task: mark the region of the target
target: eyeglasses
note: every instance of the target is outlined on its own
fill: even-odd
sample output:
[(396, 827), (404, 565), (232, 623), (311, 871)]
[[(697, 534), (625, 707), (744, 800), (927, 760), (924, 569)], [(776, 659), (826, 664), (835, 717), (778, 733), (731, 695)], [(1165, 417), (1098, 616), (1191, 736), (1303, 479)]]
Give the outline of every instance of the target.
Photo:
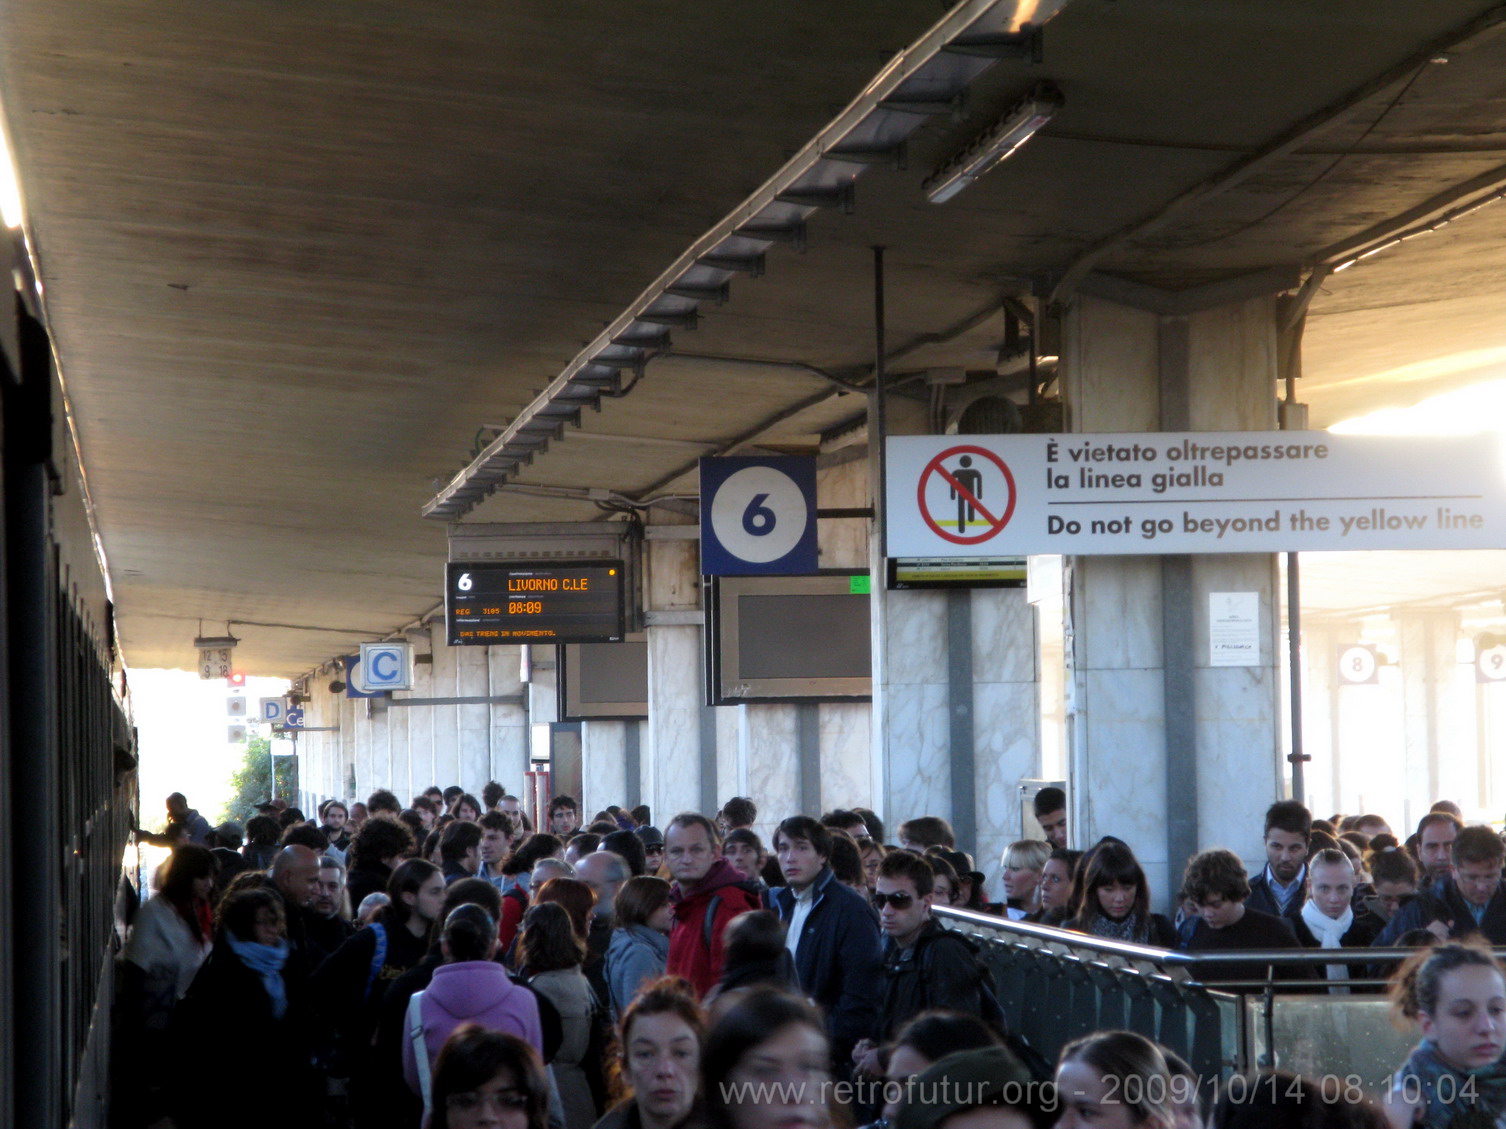
[(494, 1093), (489, 1094), (478, 1091), (464, 1091), (448, 1095), (446, 1099), (446, 1107), (448, 1111), (458, 1113), (473, 1113), (479, 1111), (484, 1104), (497, 1113), (527, 1109), (530, 1095), (514, 1089), (505, 1089)]
[(891, 905), (898, 910), (903, 910), (910, 906), (915, 899), (914, 895), (903, 892), (887, 893), (877, 892), (872, 895), (872, 901), (876, 908), (881, 910), (887, 905)]

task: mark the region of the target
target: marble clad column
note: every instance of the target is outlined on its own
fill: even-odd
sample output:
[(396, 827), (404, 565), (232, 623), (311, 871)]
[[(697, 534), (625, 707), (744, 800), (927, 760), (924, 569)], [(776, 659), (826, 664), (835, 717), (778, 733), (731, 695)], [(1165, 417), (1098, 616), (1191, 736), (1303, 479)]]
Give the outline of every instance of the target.
[[(442, 789), (454, 784), (466, 785), (461, 779), (461, 767), (459, 753), (458, 707), (451, 705), (429, 707), (433, 748), (433, 783)], [(434, 697), (451, 698), (458, 696), (460, 658), (458, 652), (466, 648), (448, 646), (441, 638), (434, 641), (432, 672), (432, 693)]]
[(1307, 798), (1310, 807), (1323, 813), (1348, 810), (1342, 799), (1347, 782), (1341, 769), (1342, 761), (1340, 713), (1342, 700), (1336, 657), (1340, 648), (1359, 639), (1359, 625), (1334, 620), (1310, 618), (1304, 615), (1302, 625), (1303, 665), (1302, 694), (1303, 748), (1312, 759), (1306, 766)]
[(1018, 780), (1038, 776), (1040, 756), (1040, 717), (1036, 615), (1023, 589), (976, 589), (971, 592), (976, 836), (973, 848), (976, 869), (990, 876), (998, 869), (1004, 848), (1018, 837)]
[(389, 708), (385, 712), (390, 760), (392, 767), (392, 788), (405, 807), (414, 795), (426, 785), (420, 785), (416, 791), (413, 786), (413, 771), (409, 731), (413, 709), (405, 707)]
[[(1067, 607), (1069, 832), (1072, 845), (1083, 849), (1105, 834), (1115, 834), (1133, 846), (1159, 899), (1164, 899), (1167, 886), (1166, 818), (1160, 562), (1152, 556), (1070, 557), (1066, 560)], [(1090, 297), (1079, 297), (1063, 315), (1062, 380), (1073, 432), (1150, 431), (1159, 427), (1159, 356), (1157, 315)]]
[[(873, 697), (871, 715), (873, 750), (870, 769), (876, 811), (884, 821), (890, 841), (897, 841), (897, 829), (904, 820), (921, 815), (951, 816), (948, 632), (947, 592), (943, 591), (885, 591), (883, 548), (874, 537), (869, 551), (873, 578)], [(922, 405), (890, 397), (887, 435), (926, 434), (930, 424)], [(878, 467), (869, 466), (870, 482)]]
[(639, 725), (636, 721), (627, 722), (616, 720), (588, 720), (581, 724), (582, 774), (584, 785), (583, 807), (589, 809), (586, 814), (603, 809), (610, 804), (625, 805), (629, 803), (626, 773), (626, 733), (628, 725)]
[[(399, 798), (406, 803), (438, 780), (434, 766), (433, 707), (406, 707), (408, 714), (408, 753), (413, 793)], [(428, 698), (435, 696), (434, 661), (415, 664), (413, 697)], [(431, 660), (444, 645), (444, 626), (442, 618), (430, 627), (431, 637), (429, 652)]]
[(521, 646), (498, 646), (487, 648), (489, 661), (486, 693), (493, 698), (501, 697), (519, 699), (513, 704), (492, 703), (489, 707), (490, 742), (489, 747), (490, 761), (487, 779), (499, 782), (514, 795), (520, 795), (528, 765), (528, 718), (523, 697), (525, 688), (521, 680), (521, 664), (522, 650)]
[[(491, 737), (490, 708), (488, 704), (464, 704), (457, 707), (457, 739), (458, 783), (469, 793), (477, 796), (490, 777), (491, 755), (489, 746)], [(470, 646), (457, 649), (456, 697), (484, 699), (489, 694), (488, 647)]]
[[(1189, 608), (1163, 608), (1163, 561), (1153, 556), (1074, 557), (1068, 560), (1069, 783), (1072, 844), (1081, 848), (1110, 833), (1130, 842), (1145, 867), (1159, 905), (1166, 905), (1186, 859), (1169, 857), (1167, 834), (1170, 805), (1194, 809), (1197, 847), (1228, 846), (1254, 865), (1258, 857), (1262, 811), (1281, 794), (1275, 557), (1269, 554), (1192, 556), (1189, 587), (1166, 589), (1191, 602), (1193, 724), (1180, 730), (1195, 748), (1195, 792), (1168, 794), (1164, 612), (1187, 615)], [(1063, 316), (1063, 376), (1071, 429), (1078, 433), (1174, 430), (1258, 430), (1275, 427), (1275, 301), (1261, 298), (1187, 315), (1169, 316), (1080, 295)], [(1258, 667), (1212, 668), (1208, 652), (1208, 594), (1223, 591), (1259, 592), (1262, 626)]]
[(1469, 690), (1473, 690), (1473, 671), (1459, 662), (1457, 648), (1460, 629), (1459, 612), (1444, 608), (1407, 608), (1395, 612), (1400, 646), (1407, 811), (1405, 824), (1411, 829), (1435, 800), (1450, 799), (1461, 805), (1468, 815), (1480, 802), (1475, 774), (1474, 710), (1472, 701), (1455, 693), (1455, 682), (1469, 679)]
[(878, 630), (885, 636), (882, 675), (875, 674), (874, 725), (886, 763), (884, 806), (879, 811), (893, 842), (902, 821), (925, 814), (951, 818), (947, 595), (946, 591), (902, 591), (885, 593)]
[[(1196, 720), (1198, 759), (1199, 846), (1229, 846), (1255, 869), (1265, 864), (1260, 846), (1264, 805), (1250, 797), (1286, 798), (1290, 773), (1284, 755), (1290, 743), (1282, 731), (1280, 652), (1286, 641), (1281, 629), (1279, 568), (1276, 554), (1223, 554), (1193, 556)], [(1277, 350), (1275, 297), (1269, 296), (1201, 311), (1188, 317), (1188, 418), (1191, 431), (1276, 429)], [(1207, 619), (1211, 592), (1259, 592), (1261, 650), (1257, 667), (1214, 667), (1209, 664)]]
[[(822, 810), (874, 806), (871, 767), (871, 707), (866, 703), (822, 703), (819, 708), (820, 794)], [(870, 506), (866, 449), (855, 444), (839, 451), (824, 452), (818, 464), (817, 487), (820, 508), (862, 508)], [(866, 518), (825, 519), (818, 522), (819, 565), (824, 568), (868, 568), (868, 545), (873, 521)], [(882, 577), (874, 579), (875, 587), (882, 585)]]
[[(660, 828), (677, 812), (701, 808), (701, 712), (704, 699), (701, 659), (701, 627), (692, 625), (648, 626), (649, 717), (644, 736), (642, 792)], [(644, 540), (645, 569), (645, 608), (651, 611), (692, 611), (700, 608), (699, 550), (696, 540)], [(656, 510), (650, 514), (650, 525), (680, 525), (695, 524), (689, 516)]]

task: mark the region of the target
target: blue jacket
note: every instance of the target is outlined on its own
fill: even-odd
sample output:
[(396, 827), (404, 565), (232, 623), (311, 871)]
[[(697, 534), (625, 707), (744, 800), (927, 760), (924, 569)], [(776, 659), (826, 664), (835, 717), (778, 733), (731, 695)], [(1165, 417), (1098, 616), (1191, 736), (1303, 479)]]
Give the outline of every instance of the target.
[(669, 950), (669, 937), (642, 925), (613, 929), (605, 958), (605, 970), (610, 992), (610, 1003), (614, 1016), (619, 1018), (644, 984), (664, 974)]
[[(845, 1062), (855, 1041), (878, 1035), (883, 979), (882, 934), (869, 904), (860, 894), (836, 880), (829, 866), (815, 879), (812, 908), (805, 921), (794, 959), (801, 989), (826, 1012), (834, 1061)], [(793, 916), (795, 897), (793, 889), (782, 887), (773, 890), (774, 909), (787, 925)]]

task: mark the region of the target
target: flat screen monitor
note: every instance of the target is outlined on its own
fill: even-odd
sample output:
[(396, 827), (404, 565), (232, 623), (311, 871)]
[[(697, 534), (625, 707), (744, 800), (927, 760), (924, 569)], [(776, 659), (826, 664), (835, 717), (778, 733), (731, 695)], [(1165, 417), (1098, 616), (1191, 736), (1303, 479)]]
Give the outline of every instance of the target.
[(624, 636), (624, 568), (622, 560), (582, 561), (475, 561), (449, 561), (446, 570), (446, 622), (449, 645), (489, 645), (534, 643), (619, 642)]
[(805, 576), (713, 577), (708, 598), (708, 700), (715, 706), (750, 701), (862, 701), (871, 697), (871, 641), (869, 579), (867, 572), (847, 572)]
[(890, 558), (887, 563), (887, 587), (892, 590), (954, 588), (1024, 588), (1027, 583), (1027, 557), (945, 558)]
[(645, 719), (648, 715), (648, 645), (642, 633), (628, 636), (623, 642), (566, 644), (557, 648), (557, 666), (559, 717), (560, 721)]

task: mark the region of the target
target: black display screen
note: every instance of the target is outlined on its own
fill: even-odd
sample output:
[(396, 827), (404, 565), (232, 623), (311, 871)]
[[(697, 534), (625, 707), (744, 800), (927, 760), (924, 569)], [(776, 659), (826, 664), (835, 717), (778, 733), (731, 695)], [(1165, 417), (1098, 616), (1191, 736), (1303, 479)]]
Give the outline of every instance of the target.
[(474, 561), (448, 562), (446, 572), (446, 621), (449, 645), (492, 645), (529, 643), (620, 642), (624, 632), (624, 566), (621, 560), (581, 562), (554, 562)]

